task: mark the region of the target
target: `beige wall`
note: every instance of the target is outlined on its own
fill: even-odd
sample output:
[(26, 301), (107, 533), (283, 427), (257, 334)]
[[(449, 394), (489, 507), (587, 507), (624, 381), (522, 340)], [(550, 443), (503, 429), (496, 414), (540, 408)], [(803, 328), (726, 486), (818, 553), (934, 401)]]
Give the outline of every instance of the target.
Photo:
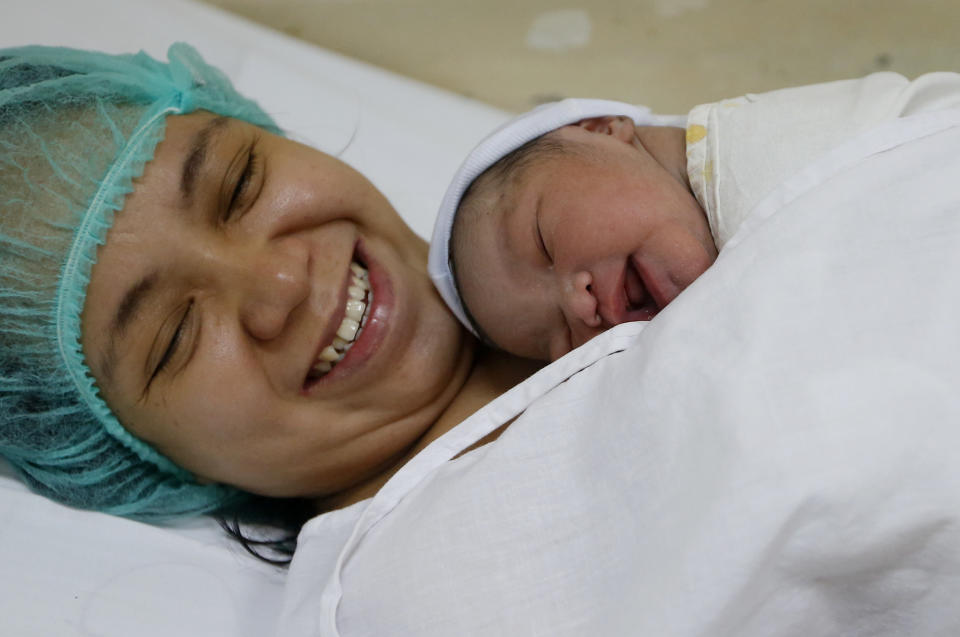
[(207, 0), (213, 4), (308, 41), (510, 110), (521, 111), (542, 101), (568, 96), (604, 97), (647, 104), (662, 112), (684, 112), (695, 103), (780, 87), (854, 76), (888, 68), (911, 76), (930, 70), (960, 70), (960, 0), (595, 0), (581, 3), (527, 0)]

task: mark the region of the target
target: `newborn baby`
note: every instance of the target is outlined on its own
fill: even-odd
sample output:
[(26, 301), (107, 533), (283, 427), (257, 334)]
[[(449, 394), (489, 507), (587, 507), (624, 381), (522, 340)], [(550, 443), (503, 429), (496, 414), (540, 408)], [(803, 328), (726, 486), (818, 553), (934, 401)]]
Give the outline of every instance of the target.
[(929, 74), (911, 83), (895, 73), (881, 73), (859, 79), (788, 89), (695, 107), (687, 117), (658, 116), (641, 107), (602, 100), (566, 100), (534, 109), (499, 128), (475, 148), (458, 171), (443, 201), (431, 245), (430, 273), (442, 296), (461, 321), (480, 338), (517, 355), (552, 361), (603, 331), (625, 321), (650, 320), (709, 268), (759, 200), (781, 181), (833, 147), (887, 119), (954, 104), (942, 96), (958, 94), (956, 74)]
[(703, 210), (694, 196), (686, 177), (685, 129), (671, 126), (636, 126), (630, 116), (590, 117), (548, 132), (505, 155), (473, 181), (457, 206), (450, 242), (450, 262), (465, 314), (479, 336), (506, 350), (531, 358), (554, 359), (617, 323), (650, 319), (711, 265), (718, 254)]

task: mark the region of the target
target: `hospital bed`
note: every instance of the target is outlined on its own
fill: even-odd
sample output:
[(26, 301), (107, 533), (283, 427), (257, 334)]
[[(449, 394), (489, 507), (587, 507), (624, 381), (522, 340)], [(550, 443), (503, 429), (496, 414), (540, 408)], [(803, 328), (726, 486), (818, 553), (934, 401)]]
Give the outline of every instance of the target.
[[(163, 60), (170, 42), (189, 41), (211, 62), (228, 73), (243, 93), (254, 96), (292, 136), (339, 156), (359, 169), (381, 189), (417, 232), (428, 237), (445, 184), (466, 152), (482, 134), (505, 119), (503, 112), (312, 46), (203, 5), (181, 0), (154, 2), (147, 0), (16, 0), (5, 2), (0, 20), (0, 41), (6, 46), (41, 43), (130, 53), (142, 49)], [(0, 482), (0, 634), (11, 637), (78, 637), (263, 636), (271, 633), (280, 604), (285, 572), (252, 559), (209, 518), (161, 528), (60, 506), (28, 492), (3, 465)]]

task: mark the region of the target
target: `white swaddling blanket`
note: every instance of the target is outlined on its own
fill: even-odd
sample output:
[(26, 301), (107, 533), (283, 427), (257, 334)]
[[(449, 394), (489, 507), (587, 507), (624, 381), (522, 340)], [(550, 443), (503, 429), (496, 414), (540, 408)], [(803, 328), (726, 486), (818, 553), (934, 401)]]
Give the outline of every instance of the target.
[[(289, 576), (281, 635), (492, 635), (666, 635), (675, 636), (960, 635), (960, 326), (960, 111), (945, 111), (894, 121), (803, 170), (762, 201), (714, 266), (643, 330), (636, 324), (620, 326), (570, 354), (587, 368), (556, 384), (578, 366), (563, 358), (469, 419), (409, 463), (375, 498), (309, 522)], [(456, 451), (526, 406), (496, 442), (448, 462)]]
[(691, 188), (706, 214), (717, 249), (722, 249), (760, 200), (786, 179), (827, 152), (889, 120), (924, 112), (960, 106), (960, 74), (943, 72), (925, 74), (912, 81), (897, 73), (881, 72), (861, 78), (788, 88), (700, 105), (690, 111), (687, 118), (687, 171)]

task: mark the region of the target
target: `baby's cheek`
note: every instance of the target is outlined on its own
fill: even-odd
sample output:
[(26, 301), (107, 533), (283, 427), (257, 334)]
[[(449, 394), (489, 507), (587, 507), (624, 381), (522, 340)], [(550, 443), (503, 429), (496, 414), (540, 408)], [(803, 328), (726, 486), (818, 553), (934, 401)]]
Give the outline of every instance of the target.
[(675, 282), (683, 289), (689, 285), (703, 274), (708, 268), (712, 266), (716, 259), (715, 253), (711, 253), (698, 244), (691, 244), (688, 250), (676, 260), (676, 267), (673, 269)]

